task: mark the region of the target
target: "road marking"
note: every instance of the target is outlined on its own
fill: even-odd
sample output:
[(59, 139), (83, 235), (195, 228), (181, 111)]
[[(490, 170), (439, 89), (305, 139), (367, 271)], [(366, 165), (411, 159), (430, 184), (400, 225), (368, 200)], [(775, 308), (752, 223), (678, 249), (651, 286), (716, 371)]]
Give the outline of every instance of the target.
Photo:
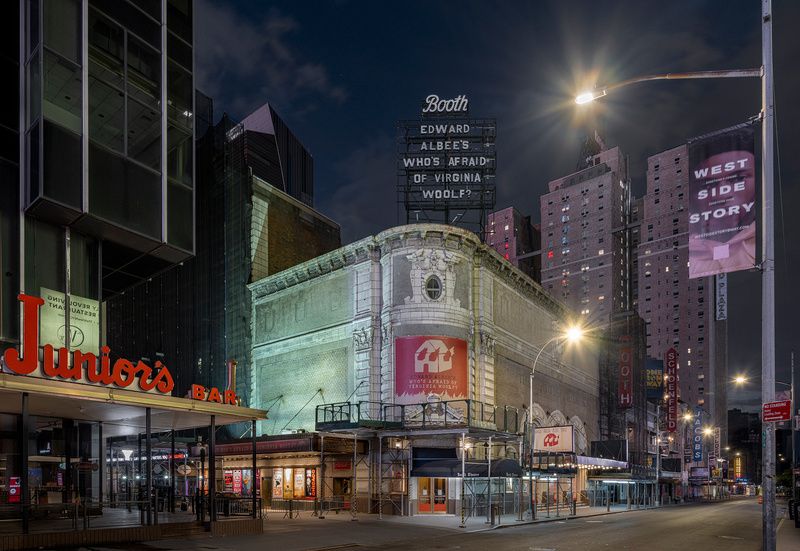
[(546, 548), (532, 547), (528, 549), (530, 550), (528, 551), (556, 551), (556, 549), (554, 548)]
[(602, 523), (605, 521), (599, 520), (588, 520), (585, 522), (590, 523)]
[(743, 540), (744, 538), (732, 536), (720, 535), (722, 536), (717, 536), (723, 539), (734, 540)]

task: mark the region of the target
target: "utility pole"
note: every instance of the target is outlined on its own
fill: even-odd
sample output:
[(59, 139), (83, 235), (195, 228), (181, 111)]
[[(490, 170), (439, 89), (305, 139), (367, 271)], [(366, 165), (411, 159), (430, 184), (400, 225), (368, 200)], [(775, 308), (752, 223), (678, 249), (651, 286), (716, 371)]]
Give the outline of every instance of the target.
[(656, 429), (657, 437), (656, 460), (656, 499), (655, 503), (657, 507), (661, 507), (661, 491), (660, 484), (661, 462), (661, 440), (662, 436), (660, 422), (660, 417), (661, 407), (660, 409), (660, 402), (656, 407)]
[[(774, 402), (775, 392), (775, 307), (774, 266), (774, 159), (773, 155), (774, 121), (772, 48), (772, 0), (762, 0), (762, 204), (762, 261), (761, 265), (762, 281), (762, 403)], [(775, 423), (763, 423), (762, 459), (763, 463), (762, 485), (763, 493), (763, 523), (762, 551), (776, 551), (775, 456)]]
[(797, 435), (796, 426), (797, 406), (795, 400), (795, 387), (794, 364), (794, 351), (791, 351), (790, 360), (790, 364), (791, 368), (790, 373), (791, 408), (790, 431), (790, 437), (792, 444), (792, 459), (791, 463), (792, 469), (792, 486), (791, 497), (797, 499), (798, 495), (797, 488), (797, 480), (796, 471), (798, 467), (797, 462)]

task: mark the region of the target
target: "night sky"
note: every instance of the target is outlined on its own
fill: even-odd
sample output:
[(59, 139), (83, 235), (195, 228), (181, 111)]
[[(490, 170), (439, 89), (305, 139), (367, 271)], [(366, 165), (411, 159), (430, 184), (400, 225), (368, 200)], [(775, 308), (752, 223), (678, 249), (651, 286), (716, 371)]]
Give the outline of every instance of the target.
[[(197, 88), (214, 98), (217, 118), (225, 111), (239, 119), (265, 102), (271, 103), (315, 157), (315, 206), (342, 225), (343, 242), (348, 243), (396, 224), (395, 121), (417, 117), (422, 100), (431, 92), (447, 98), (462, 94), (469, 96), (471, 116), (497, 118), (497, 209), (512, 205), (538, 221), (538, 199), (550, 180), (575, 171), (583, 136), (597, 128), (609, 146), (619, 145), (628, 156), (636, 195), (644, 193), (646, 156), (685, 143), (686, 139), (744, 121), (760, 110), (760, 82), (756, 79), (643, 83), (617, 91), (588, 109), (577, 109), (572, 99), (577, 91), (645, 74), (761, 66), (760, 1), (571, 1), (549, 2), (431, 1), (353, 1), (215, 2), (199, 0), (197, 8)], [(777, 380), (789, 381), (789, 350), (800, 345), (795, 314), (800, 304), (800, 293), (792, 273), (800, 269), (800, 217), (791, 214), (800, 197), (800, 171), (793, 160), (800, 146), (798, 118), (800, 40), (795, 36), (800, 19), (800, 1), (774, 0), (774, 50), (778, 144), (781, 164), (776, 171)], [(729, 372), (751, 374), (750, 390), (731, 389), (728, 405), (756, 409), (760, 401), (760, 274), (754, 271), (730, 275)]]

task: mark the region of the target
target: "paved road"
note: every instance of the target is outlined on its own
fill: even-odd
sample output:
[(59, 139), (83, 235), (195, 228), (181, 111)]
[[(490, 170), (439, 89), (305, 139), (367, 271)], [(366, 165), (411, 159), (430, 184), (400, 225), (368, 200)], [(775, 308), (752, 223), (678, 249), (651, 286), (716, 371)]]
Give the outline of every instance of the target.
[[(286, 522), (266, 522), (264, 535), (220, 538), (206, 537), (145, 543), (134, 546), (112, 546), (116, 549), (157, 550), (261, 551), (266, 549), (280, 551), (375, 551), (379, 550), (508, 551), (637, 551), (758, 551), (761, 546), (761, 522), (760, 507), (755, 499), (747, 499), (630, 512), (529, 525), (519, 525), (495, 530), (469, 533), (454, 527), (423, 526), (399, 520), (379, 520), (362, 517), (358, 523), (349, 522), (345, 516), (337, 520), (304, 519)], [(94, 550), (109, 548), (96, 546)]]
[(693, 505), (657, 510), (641, 511), (512, 528), (472, 534), (445, 535), (427, 541), (424, 547), (419, 540), (372, 547), (358, 547), (354, 549), (425, 549), (469, 551), (473, 550), (512, 551), (588, 551), (592, 550), (703, 551), (758, 551), (761, 547), (761, 519), (759, 506), (755, 500), (738, 500), (723, 503)]

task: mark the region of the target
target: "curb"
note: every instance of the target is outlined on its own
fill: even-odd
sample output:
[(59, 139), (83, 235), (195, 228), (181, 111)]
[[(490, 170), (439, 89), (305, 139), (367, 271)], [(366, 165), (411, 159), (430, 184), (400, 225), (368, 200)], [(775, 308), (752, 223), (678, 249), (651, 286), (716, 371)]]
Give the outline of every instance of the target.
[(534, 520), (518, 521), (513, 524), (499, 524), (494, 526), (472, 530), (468, 530), (469, 533), (481, 532), (514, 527), (539, 524), (560, 521), (564, 521), (610, 515), (635, 512), (648, 511), (652, 511), (662, 509), (671, 509), (671, 508), (697, 504), (691, 502), (665, 506), (653, 507), (634, 509), (628, 509), (613, 511), (609, 511), (594, 513), (583, 515), (575, 515)]

